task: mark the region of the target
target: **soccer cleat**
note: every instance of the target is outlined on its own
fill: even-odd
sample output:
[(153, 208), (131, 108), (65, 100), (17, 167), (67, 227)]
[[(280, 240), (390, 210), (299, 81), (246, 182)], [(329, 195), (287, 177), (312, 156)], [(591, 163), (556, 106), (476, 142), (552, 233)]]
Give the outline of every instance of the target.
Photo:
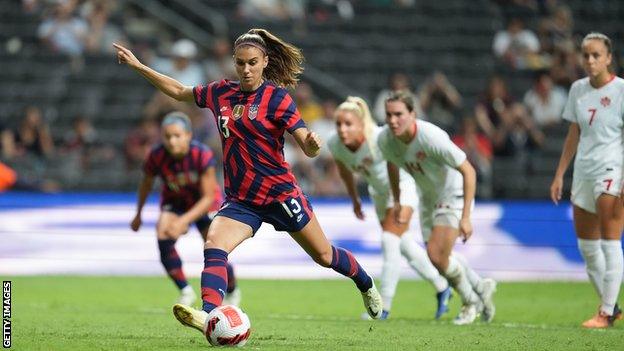
[[(380, 316), (379, 320), (387, 320), (389, 317), (389, 311), (383, 310), (382, 313), (381, 318)], [(365, 312), (361, 314), (360, 318), (363, 320), (372, 320), (371, 316), (366, 312)]]
[(437, 310), (435, 314), (435, 318), (436, 320), (441, 318), (441, 316), (449, 311), (448, 303), (452, 296), (452, 292), (450, 287), (447, 287), (446, 289), (436, 294), (437, 304)]
[(493, 320), (496, 311), (495, 306), (493, 300), (493, 296), (496, 291), (496, 287), (497, 285), (496, 281), (490, 278), (484, 278), (483, 281), (483, 291), (480, 296), (483, 303), (483, 311), (481, 315), (481, 320), (488, 323)]
[(224, 296), (222, 305), (228, 305), (239, 306), (241, 301), (242, 295), (241, 291), (237, 286), (232, 292), (228, 293)]
[(177, 303), (183, 305), (192, 306), (195, 301), (196, 301), (197, 297), (191, 285), (188, 285), (182, 289), (178, 298)]
[(595, 316), (588, 320), (582, 323), (583, 328), (596, 329), (607, 328), (613, 325), (610, 322), (610, 316), (605, 313), (601, 311), (599, 311)]
[(453, 324), (458, 325), (465, 325), (473, 323), (483, 308), (480, 302), (478, 303), (463, 305), (460, 312), (457, 317), (453, 320)]
[(202, 310), (197, 310), (191, 307), (185, 305), (179, 304), (175, 304), (173, 307), (173, 313), (177, 320), (182, 324), (188, 327), (191, 327), (200, 331), (204, 334), (208, 313)]
[(382, 315), (382, 298), (373, 282), (373, 286), (365, 292), (362, 292), (362, 296), (365, 307), (367, 311), (371, 318), (376, 319), (380, 319)]

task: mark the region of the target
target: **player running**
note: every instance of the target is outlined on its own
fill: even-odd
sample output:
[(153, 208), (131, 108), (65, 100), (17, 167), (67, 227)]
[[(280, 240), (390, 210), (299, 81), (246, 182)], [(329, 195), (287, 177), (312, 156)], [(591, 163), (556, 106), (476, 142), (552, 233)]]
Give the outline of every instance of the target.
[(354, 176), (356, 172), (365, 178), (369, 192), (374, 204), (377, 216), (382, 228), (382, 245), (383, 261), (380, 292), (383, 300), (382, 320), (388, 318), (400, 275), (401, 263), (401, 256), (405, 257), (412, 268), (433, 285), (437, 292), (436, 296), (438, 306), (434, 318), (439, 319), (448, 309), (448, 301), (451, 295), (451, 290), (447, 282), (431, 263), (424, 249), (417, 245), (409, 229), (409, 222), (413, 212), (418, 206), (416, 187), (413, 179), (404, 171), (400, 171), (401, 203), (401, 211), (408, 222), (399, 224), (394, 219), (394, 204), (390, 191), (386, 162), (377, 146), (377, 141), (381, 128), (376, 126), (371, 116), (368, 106), (364, 100), (358, 97), (350, 97), (339, 106), (334, 113), (337, 133), (332, 135), (328, 141), (328, 146), (336, 162), (341, 177), (347, 189), (353, 205), (353, 211), (358, 219), (363, 220), (364, 216)]
[(277, 231), (286, 231), (319, 265), (330, 268), (352, 279), (362, 294), (366, 309), (373, 318), (378, 319), (382, 313), (382, 301), (373, 281), (349, 251), (331, 245), (320, 226), (306, 197), (302, 192), (283, 155), (284, 132), (289, 131), (307, 156), (314, 157), (320, 153), (321, 139), (306, 128), (293, 100), (284, 87), (295, 86), (302, 69), (303, 56), (300, 50), (263, 29), (253, 29), (238, 37), (234, 44), (234, 62), (239, 81), (222, 80), (194, 87), (186, 86), (143, 65), (128, 49), (115, 44), (118, 60), (134, 69), (164, 93), (180, 101), (194, 101), (199, 107), (211, 109), (215, 116), (222, 142), (226, 199), (210, 227), (205, 247), (205, 266), (201, 277), (203, 310), (198, 311), (183, 305), (174, 305), (174, 315), (182, 323), (202, 331), (207, 313), (221, 304), (227, 284), (226, 265), (229, 253), (245, 240), (251, 238), (263, 222), (271, 223)]
[(557, 204), (562, 197), (563, 177), (576, 152), (571, 195), (574, 223), (579, 249), (585, 261), (587, 273), (601, 301), (597, 314), (581, 325), (587, 328), (604, 328), (612, 326), (616, 319), (621, 319), (622, 313), (618, 306), (617, 301), (622, 280), (624, 262), (621, 243), (621, 235), (624, 224), (624, 210), (621, 197), (624, 148), (623, 132), (624, 124), (624, 80), (614, 75), (609, 68), (612, 61), (612, 41), (602, 33), (590, 33), (582, 40), (583, 66), (588, 76), (573, 83), (562, 117), (570, 123), (560, 159), (550, 190), (551, 199)]
[[(182, 112), (173, 112), (165, 116), (161, 125), (162, 143), (154, 147), (144, 163), (144, 175), (138, 189), (137, 212), (131, 223), (131, 230), (138, 231), (142, 224), (141, 213), (147, 197), (152, 188), (155, 177), (160, 177), (162, 184), (160, 204), (161, 211), (156, 228), (161, 263), (180, 291), (178, 302), (187, 305), (192, 305), (197, 297), (192, 287), (188, 283), (182, 268), (182, 262), (175, 248), (176, 240), (188, 231), (190, 224), (194, 222), (205, 242), (211, 220), (207, 213), (217, 211), (222, 201), (222, 195), (215, 176), (215, 162), (212, 150), (207, 146), (192, 140), (191, 125), (190, 119)], [(230, 304), (239, 305), (241, 295), (235, 280), (232, 267), (228, 264), (228, 285), (226, 291)]]
[(394, 201), (396, 220), (401, 224), (407, 223), (408, 219), (400, 210), (402, 195), (399, 167), (405, 170), (414, 178), (419, 190), (420, 219), (423, 237), (427, 244), (427, 253), (432, 263), (460, 295), (463, 306), (454, 323), (460, 325), (472, 323), (481, 312), (483, 321), (490, 322), (496, 313), (493, 298), (497, 283), (491, 279), (483, 279), (463, 263), (461, 259), (451, 253), (456, 240), (460, 235), (465, 243), (473, 233), (470, 215), (473, 207), (476, 184), (476, 175), (474, 169), (466, 159), (465, 153), (450, 140), (448, 134), (433, 124), (416, 118), (413, 95), (407, 91), (393, 92), (386, 102), (386, 119), (387, 125), (378, 137), (378, 143), (382, 153), (387, 161), (388, 173)]

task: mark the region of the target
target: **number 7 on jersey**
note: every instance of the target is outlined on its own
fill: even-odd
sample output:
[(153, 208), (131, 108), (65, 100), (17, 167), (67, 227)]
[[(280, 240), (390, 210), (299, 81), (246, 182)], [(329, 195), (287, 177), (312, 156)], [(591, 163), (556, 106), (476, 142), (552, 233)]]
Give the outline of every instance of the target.
[(597, 109), (595, 108), (588, 109), (588, 111), (589, 113), (590, 111), (590, 116), (589, 125), (591, 126), (594, 120)]

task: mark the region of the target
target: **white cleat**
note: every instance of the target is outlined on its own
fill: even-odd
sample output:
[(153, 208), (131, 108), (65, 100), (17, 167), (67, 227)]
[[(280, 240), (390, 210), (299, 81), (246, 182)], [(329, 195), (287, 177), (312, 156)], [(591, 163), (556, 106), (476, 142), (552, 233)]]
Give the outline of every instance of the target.
[(192, 306), (195, 301), (196, 301), (197, 297), (191, 285), (187, 285), (186, 287), (182, 289), (178, 298), (177, 303), (183, 305)]
[(197, 310), (191, 307), (185, 305), (179, 304), (175, 304), (173, 307), (173, 313), (175, 317), (179, 322), (185, 326), (194, 328), (204, 333), (205, 331), (205, 326), (208, 314), (202, 310)]
[(242, 295), (240, 288), (236, 287), (232, 292), (228, 293), (224, 296), (222, 305), (229, 305), (240, 306)]
[(362, 296), (366, 310), (372, 319), (380, 319), (382, 315), (382, 309), (383, 309), (381, 296), (376, 287), (374, 283), (370, 289), (365, 292), (362, 292)]
[(489, 323), (493, 320), (496, 310), (493, 300), (493, 296), (496, 291), (496, 287), (497, 285), (496, 281), (490, 278), (485, 278), (487, 279), (483, 279), (483, 291), (480, 296), (483, 303), (483, 312), (481, 316), (482, 321)]
[(458, 325), (465, 325), (473, 323), (479, 314), (482, 308), (481, 303), (471, 304), (463, 305), (460, 312), (457, 317), (453, 320), (453, 324)]

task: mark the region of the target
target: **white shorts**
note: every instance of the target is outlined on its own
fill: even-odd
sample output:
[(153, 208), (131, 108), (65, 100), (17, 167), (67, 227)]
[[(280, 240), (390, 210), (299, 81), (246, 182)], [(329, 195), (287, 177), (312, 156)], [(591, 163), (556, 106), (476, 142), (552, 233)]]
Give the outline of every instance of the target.
[[(433, 226), (448, 226), (454, 228), (459, 229), (459, 223), (462, 216), (464, 204), (464, 200), (463, 196), (448, 196), (441, 198), (438, 202), (421, 200), (420, 205), (420, 222), (422, 235), (425, 242), (427, 242), (430, 238)], [(471, 207), (474, 208), (474, 200)]]
[[(401, 191), (400, 196), (400, 202), (402, 206), (410, 206), (415, 212), (418, 208), (419, 202), (418, 195), (415, 183), (411, 178), (401, 179), (399, 186)], [(384, 194), (376, 194), (373, 189), (369, 187), (369, 193), (371, 194), (371, 198), (374, 204), (377, 216), (380, 222), (384, 220), (388, 208), (393, 208), (394, 202), (391, 190)]]
[(591, 213), (596, 213), (596, 201), (600, 195), (605, 194), (619, 196), (622, 188), (622, 180), (621, 176), (613, 173), (608, 173), (595, 179), (581, 179), (573, 178), (573, 181), (571, 193), (571, 200), (573, 204)]

